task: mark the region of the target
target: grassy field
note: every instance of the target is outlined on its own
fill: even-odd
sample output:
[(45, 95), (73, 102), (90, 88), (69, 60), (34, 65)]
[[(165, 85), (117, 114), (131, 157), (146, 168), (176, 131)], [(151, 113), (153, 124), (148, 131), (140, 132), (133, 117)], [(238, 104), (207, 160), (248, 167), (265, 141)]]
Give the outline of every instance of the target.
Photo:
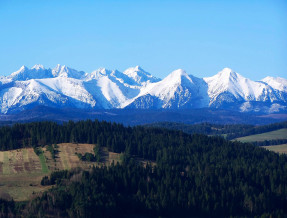
[(282, 154), (287, 154), (287, 144), (282, 144), (282, 145), (266, 146), (262, 146), (268, 150), (276, 152)]
[(243, 142), (248, 142), (261, 141), (270, 140), (283, 139), (287, 139), (287, 129), (285, 128), (286, 129), (281, 129), (264, 133), (260, 134), (252, 135), (244, 137), (242, 137), (234, 139), (235, 140)]
[(39, 154), (39, 158), (42, 170), (43, 173), (45, 174), (49, 172), (46, 162), (46, 157), (45, 159), (44, 153), (40, 153), (42, 154)]
[(26, 200), (38, 193), (44, 191), (50, 187), (40, 185), (42, 177), (54, 171), (76, 168), (88, 169), (95, 165), (109, 165), (114, 161), (115, 163), (120, 161), (120, 154), (108, 152), (106, 148), (101, 149), (101, 163), (81, 161), (76, 154), (77, 153), (85, 154), (86, 152), (93, 153), (94, 144), (84, 144), (64, 143), (58, 145), (56, 156), (53, 160), (50, 152), (45, 148), (47, 147), (42, 148), (43, 153), (37, 156), (32, 148), (19, 149), (15, 150), (0, 152), (0, 198), (13, 199), (16, 201), (21, 201)]

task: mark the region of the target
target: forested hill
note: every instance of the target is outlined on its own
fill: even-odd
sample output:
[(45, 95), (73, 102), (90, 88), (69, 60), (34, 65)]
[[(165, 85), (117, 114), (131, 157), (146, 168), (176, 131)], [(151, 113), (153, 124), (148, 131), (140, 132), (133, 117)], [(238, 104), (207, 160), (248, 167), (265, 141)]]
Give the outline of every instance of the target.
[[(76, 122), (70, 121), (64, 124), (60, 124), (53, 122), (37, 122), (22, 124), (15, 124), (11, 126), (6, 126), (0, 127), (0, 150), (8, 150), (26, 147), (32, 147), (55, 143), (69, 142), (90, 143), (95, 143), (111, 147), (117, 147), (116, 144), (123, 144), (125, 140), (130, 139), (129, 144), (135, 143), (129, 137), (130, 132), (142, 132), (139, 134), (147, 134), (160, 131), (171, 132), (167, 130), (163, 130), (158, 128), (167, 128), (175, 130), (180, 130), (191, 134), (196, 133), (212, 135), (217, 135), (226, 134), (226, 138), (230, 139), (242, 136), (261, 133), (287, 127), (287, 122), (276, 123), (262, 126), (242, 125), (224, 125), (204, 123), (192, 125), (177, 123), (158, 123), (146, 126), (147, 127), (124, 127), (123, 125), (119, 124), (102, 121), (103, 122), (87, 120)], [(153, 127), (150, 129), (146, 128), (148, 127)], [(113, 134), (110, 134), (112, 130)], [(138, 139), (137, 135), (135, 138)]]
[(258, 126), (242, 124), (214, 124), (210, 123), (188, 124), (183, 123), (165, 122), (161, 122), (150, 124), (144, 125), (147, 127), (160, 128), (164, 128), (174, 130), (179, 130), (191, 134), (198, 133), (196, 134), (217, 135), (225, 135), (227, 139), (233, 139), (239, 137), (263, 133), (280, 129), (287, 128), (287, 121), (276, 123)]
[[(2, 127), (0, 130), (1, 150), (28, 146), (37, 146), (51, 143), (68, 142), (93, 143), (106, 147), (111, 151), (124, 153), (124, 164), (91, 169), (90, 171), (83, 171), (60, 172), (45, 180), (45, 184), (55, 184), (54, 188), (27, 203), (21, 204), (0, 200), (1, 216), (15, 215), (43, 217), (43, 216), (58, 217), (99, 217), (128, 216), (199, 217), (261, 216), (262, 215), (278, 217), (287, 216), (287, 156), (279, 155), (253, 145), (227, 141), (221, 137), (209, 137), (202, 135), (192, 135), (177, 131), (155, 128), (133, 127), (125, 127), (121, 124), (93, 121), (81, 121), (76, 123), (70, 122), (61, 125), (51, 122), (44, 122), (14, 125), (10, 127)], [(155, 167), (138, 165), (135, 160), (139, 157), (156, 161)]]

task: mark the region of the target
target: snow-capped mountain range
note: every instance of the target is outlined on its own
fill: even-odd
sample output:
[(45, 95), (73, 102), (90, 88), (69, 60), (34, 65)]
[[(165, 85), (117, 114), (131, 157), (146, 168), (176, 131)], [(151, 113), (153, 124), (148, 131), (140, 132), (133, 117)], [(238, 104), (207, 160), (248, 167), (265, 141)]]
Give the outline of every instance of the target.
[(58, 65), (52, 69), (46, 69), (41, 65), (36, 65), (30, 69), (24, 66), (17, 71), (6, 77), (0, 77), (0, 109), (2, 114), (19, 112), (40, 105), (59, 108), (84, 108), (101, 109), (124, 108), (157, 109), (203, 108), (208, 107), (227, 109), (246, 112), (253, 111), (257, 111), (269, 113), (283, 110), (287, 111), (287, 80), (283, 78), (266, 77), (260, 81), (253, 81), (244, 77), (228, 68), (225, 68), (212, 77), (200, 78), (187, 74), (184, 70), (180, 69), (174, 71), (162, 80), (153, 76), (138, 66), (129, 68), (123, 72), (101, 68), (91, 73), (86, 73), (82, 71), (78, 71), (65, 66)]

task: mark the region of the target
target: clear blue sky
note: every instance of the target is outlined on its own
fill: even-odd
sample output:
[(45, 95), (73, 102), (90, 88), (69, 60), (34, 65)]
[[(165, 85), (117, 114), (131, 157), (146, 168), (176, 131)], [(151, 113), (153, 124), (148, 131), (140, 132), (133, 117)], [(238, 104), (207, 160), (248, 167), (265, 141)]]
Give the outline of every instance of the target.
[(163, 78), (175, 69), (183, 68), (190, 74), (200, 77), (212, 76), (225, 67), (229, 67), (244, 76), (255, 80), (259, 80), (268, 75), (287, 78), (287, 0), (256, 1), (252, 0), (224, 1), (147, 1), (108, 0), (104, 1), (26, 0), (0, 0), (0, 75), (7, 75), (17, 70), (23, 65), (30, 67), (38, 63), (43, 64), (46, 68), (55, 67), (58, 63), (67, 65), (78, 70), (90, 72), (100, 67), (122, 71), (129, 67), (139, 65), (147, 71), (158, 77)]

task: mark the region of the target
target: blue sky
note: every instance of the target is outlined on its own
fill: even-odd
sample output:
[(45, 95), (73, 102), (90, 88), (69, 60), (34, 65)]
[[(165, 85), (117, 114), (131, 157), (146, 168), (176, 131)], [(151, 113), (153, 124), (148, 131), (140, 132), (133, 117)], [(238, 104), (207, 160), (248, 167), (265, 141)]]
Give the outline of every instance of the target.
[(268, 75), (287, 78), (287, 0), (257, 1), (198, 1), (118, 1), (67, 1), (63, 0), (35, 1), (0, 0), (0, 75), (7, 75), (17, 70), (23, 65), (30, 67), (39, 63), (48, 68), (53, 68), (59, 63), (86, 72), (90, 72), (100, 67), (122, 71), (129, 67), (139, 65), (144, 69), (157, 77), (164, 78), (172, 71), (179, 68), (185, 69), (188, 73), (200, 77), (212, 76), (225, 67), (229, 67), (244, 76), (255, 80), (259, 80)]

